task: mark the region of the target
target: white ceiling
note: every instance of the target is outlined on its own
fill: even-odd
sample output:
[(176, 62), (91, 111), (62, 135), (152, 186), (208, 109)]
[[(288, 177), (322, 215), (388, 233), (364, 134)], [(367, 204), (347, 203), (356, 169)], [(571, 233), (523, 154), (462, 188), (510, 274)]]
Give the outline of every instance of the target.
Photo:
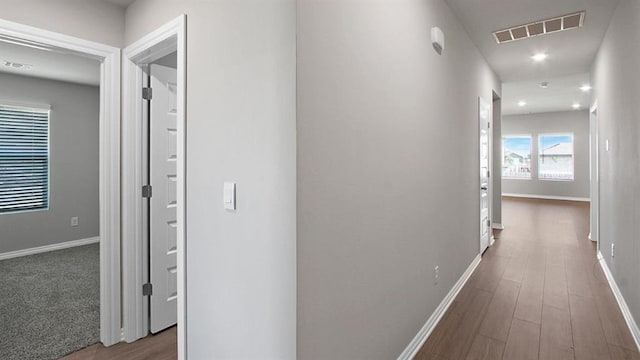
[(103, 0), (105, 1), (124, 8), (128, 7), (131, 4), (136, 0)]
[[(503, 83), (502, 111), (503, 115), (509, 115), (563, 111), (573, 111), (572, 105), (575, 103), (581, 104), (580, 109), (588, 109), (590, 104), (590, 93), (581, 91), (580, 87), (589, 83), (589, 73), (580, 74), (554, 78), (551, 80), (544, 80), (549, 82), (548, 88), (545, 89), (540, 86), (541, 81), (535, 80)], [(521, 101), (525, 101), (526, 105), (521, 107), (517, 104)]]
[[(618, 0), (446, 0), (486, 59), (504, 82), (560, 77), (572, 74), (589, 72)], [(493, 31), (585, 10), (586, 14), (583, 28), (575, 29), (502, 44), (498, 45), (492, 36)], [(545, 52), (550, 56), (543, 64), (534, 63), (530, 57), (537, 52)]]
[[(474, 42), (503, 82), (502, 94), (503, 114), (519, 114), (573, 110), (571, 106), (574, 102), (579, 102), (583, 108), (589, 108), (590, 94), (579, 91), (579, 87), (589, 83), (589, 73), (597, 52), (619, 0), (446, 0), (467, 31)], [(497, 44), (491, 32), (573, 13), (586, 10), (583, 28), (569, 30), (501, 44)], [(534, 62), (530, 57), (537, 53), (546, 53), (549, 57), (541, 63)], [(547, 80), (550, 84), (547, 89), (542, 89), (538, 84)], [(516, 104), (521, 100), (527, 101), (527, 105), (521, 108)]]
[[(50, 51), (32, 48), (0, 41), (0, 72), (9, 73), (18, 75), (42, 78), (96, 86), (100, 85), (100, 63), (96, 60), (86, 58), (78, 55), (54, 51)], [(5, 61), (15, 62), (25, 64), (32, 65), (31, 69), (16, 69), (4, 66)]]

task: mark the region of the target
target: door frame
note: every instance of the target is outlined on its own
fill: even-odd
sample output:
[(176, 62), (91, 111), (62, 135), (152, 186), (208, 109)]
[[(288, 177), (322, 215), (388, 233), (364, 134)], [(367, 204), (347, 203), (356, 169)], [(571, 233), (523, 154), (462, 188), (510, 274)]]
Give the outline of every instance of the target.
[[(488, 188), (487, 192), (488, 202), (487, 206), (489, 223), (488, 227), (489, 231), (489, 241), (487, 249), (493, 245), (495, 241), (493, 234), (492, 206), (493, 188), (492, 183), (493, 179), (491, 175), (493, 168), (493, 109), (492, 102), (487, 102), (482, 96), (478, 96), (478, 104), (477, 113), (478, 117), (477, 121), (478, 127), (477, 138), (479, 142), (481, 132), (480, 121), (483, 104), (487, 107), (489, 112), (488, 117), (488, 157), (488, 168), (489, 174), (487, 184)], [(480, 189), (481, 185), (481, 181), (479, 176), (479, 181), (477, 189), (480, 193), (479, 202), (480, 203), (479, 210), (482, 211), (481, 202), (482, 197)], [(479, 240), (480, 253), (482, 253), (484, 249), (482, 249), (482, 236)], [(478, 142), (478, 160), (481, 161), (480, 145)], [(480, 169), (479, 162), (476, 171)], [(482, 224), (480, 227), (480, 234), (482, 230)]]
[(598, 102), (596, 98), (589, 111), (590, 133), (590, 195), (591, 199), (590, 216), (590, 228), (589, 239), (596, 242), (597, 251), (600, 251), (600, 244), (599, 240), (600, 230), (600, 206), (599, 187), (600, 183), (599, 178), (599, 151), (598, 110)]
[(143, 74), (142, 66), (167, 55), (177, 50), (177, 209), (177, 270), (178, 306), (177, 310), (178, 344), (178, 359), (186, 359), (186, 255), (185, 210), (186, 186), (185, 181), (186, 156), (186, 15), (181, 15), (125, 48), (123, 54), (123, 167), (123, 221), (122, 225), (123, 251), (123, 328), (125, 341), (132, 342), (148, 335), (149, 329), (149, 309), (142, 292), (146, 272), (147, 256), (144, 225), (142, 189), (144, 177), (143, 138), (144, 125)]
[(100, 253), (100, 340), (106, 347), (121, 341), (121, 292), (120, 269), (120, 201), (121, 197), (120, 176), (120, 49), (107, 45), (26, 25), (0, 19), (0, 37), (26, 44), (35, 44), (50, 48), (60, 49), (70, 53), (100, 61), (99, 158), (99, 221)]

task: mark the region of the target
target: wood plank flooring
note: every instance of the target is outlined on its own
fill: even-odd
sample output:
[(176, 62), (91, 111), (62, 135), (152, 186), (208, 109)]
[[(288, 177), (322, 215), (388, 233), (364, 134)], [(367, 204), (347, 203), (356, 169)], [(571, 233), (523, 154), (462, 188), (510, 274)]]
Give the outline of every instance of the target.
[(133, 343), (120, 343), (107, 348), (100, 344), (96, 344), (62, 358), (62, 360), (162, 360), (173, 360), (177, 359), (177, 332), (176, 327), (172, 327), (158, 334), (148, 336)]
[(450, 360), (469, 359), (504, 359), (508, 360), (545, 359), (594, 359), (605, 360), (640, 359), (640, 355), (596, 258), (596, 244), (588, 240), (589, 224), (589, 203), (509, 198), (503, 198), (503, 221), (506, 230), (496, 232), (496, 244), (486, 251), (478, 268), (456, 298), (450, 308), (417, 355), (415, 360), (440, 359)]

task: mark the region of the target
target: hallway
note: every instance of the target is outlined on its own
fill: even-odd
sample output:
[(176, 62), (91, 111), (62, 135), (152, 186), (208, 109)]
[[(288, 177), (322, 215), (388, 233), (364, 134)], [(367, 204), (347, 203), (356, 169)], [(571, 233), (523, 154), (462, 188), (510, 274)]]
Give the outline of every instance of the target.
[(640, 359), (633, 340), (602, 270), (597, 261), (595, 244), (587, 239), (589, 228), (589, 203), (509, 198), (503, 198), (504, 231), (496, 231), (496, 243), (486, 251), (480, 264), (416, 357), (415, 360), (440, 359), (507, 359), (514, 360), (537, 359), (595, 359), (599, 360)]

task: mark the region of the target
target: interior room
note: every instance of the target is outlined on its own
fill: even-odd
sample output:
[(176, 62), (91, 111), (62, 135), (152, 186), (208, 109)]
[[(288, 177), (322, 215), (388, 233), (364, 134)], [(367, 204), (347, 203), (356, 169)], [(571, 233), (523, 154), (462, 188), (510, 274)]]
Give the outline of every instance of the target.
[[(639, 127), (640, 0), (339, 0), (180, 0), (0, 0), (0, 211), (0, 359), (154, 359), (346, 360), (573, 359), (615, 360), (640, 358), (640, 240)], [(28, 189), (6, 186), (22, 180), (14, 144), (27, 144), (31, 151), (23, 157), (33, 164)], [(8, 46), (23, 46), (46, 55), (21, 59)], [(45, 57), (59, 57), (49, 75), (40, 72)], [(66, 107), (58, 97), (76, 91), (79, 100)], [(93, 63), (90, 77), (72, 77), (84, 72), (84, 62)], [(60, 123), (72, 123), (72, 130), (56, 130)], [(65, 110), (81, 112), (83, 124)]]
[(100, 68), (97, 61), (54, 49), (0, 41), (0, 170), (0, 226), (3, 230), (0, 244), (0, 320), (4, 326), (0, 340), (0, 356), (4, 359), (54, 359), (98, 342), (100, 330), (99, 265), (99, 148)]

